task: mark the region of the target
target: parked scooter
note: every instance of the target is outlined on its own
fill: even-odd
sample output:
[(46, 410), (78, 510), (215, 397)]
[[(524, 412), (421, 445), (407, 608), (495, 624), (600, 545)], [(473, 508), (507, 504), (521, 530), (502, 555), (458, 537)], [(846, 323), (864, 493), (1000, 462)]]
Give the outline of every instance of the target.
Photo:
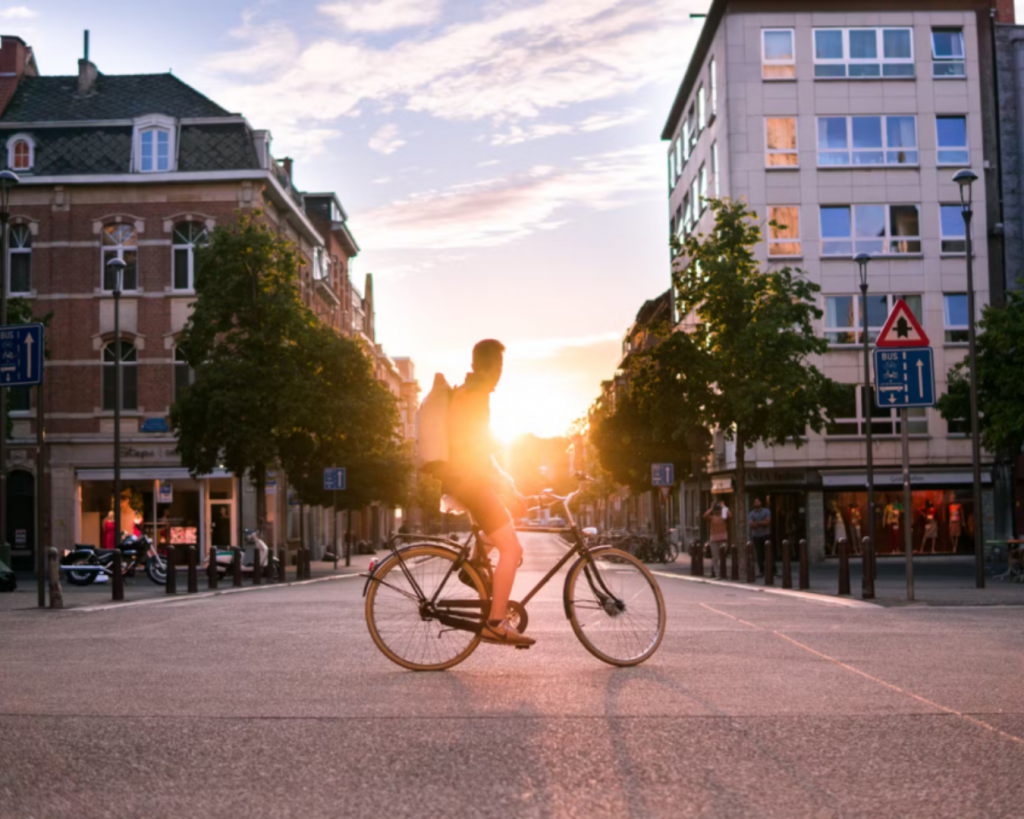
[[(258, 557), (262, 569), (261, 576), (269, 581), (276, 581), (280, 576), (280, 562), (260, 536), (259, 530), (245, 529), (245, 542), (253, 547), (252, 554), (243, 554), (242, 563), (242, 574), (251, 576), (255, 561)], [(216, 556), (218, 575), (222, 578), (232, 573), (233, 552), (224, 552), (218, 551)]]
[[(60, 562), (68, 582), (77, 586), (87, 586), (95, 582), (101, 575), (107, 577), (112, 576), (114, 565), (114, 550), (99, 550), (90, 545), (76, 544), (74, 550), (66, 554)], [(157, 563), (162, 560), (156, 552), (151, 540), (145, 536), (129, 535), (123, 539), (120, 547), (122, 554), (122, 577), (134, 577), (136, 568), (145, 568), (147, 574), (154, 583), (164, 583), (166, 576), (166, 564), (164, 563), (164, 580), (157, 579), (156, 570)]]

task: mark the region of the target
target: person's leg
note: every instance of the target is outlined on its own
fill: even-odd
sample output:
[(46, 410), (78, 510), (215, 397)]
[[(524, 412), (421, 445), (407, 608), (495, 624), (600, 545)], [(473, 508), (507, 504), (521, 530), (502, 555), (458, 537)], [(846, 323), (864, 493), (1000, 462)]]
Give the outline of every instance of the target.
[(764, 575), (765, 555), (765, 542), (766, 538), (759, 536), (753, 539), (759, 574)]
[(499, 552), (499, 561), (493, 575), (493, 581), (490, 620), (505, 620), (507, 605), (510, 596), (516, 573), (523, 551), (513, 524), (509, 523), (488, 535), (487, 538)]

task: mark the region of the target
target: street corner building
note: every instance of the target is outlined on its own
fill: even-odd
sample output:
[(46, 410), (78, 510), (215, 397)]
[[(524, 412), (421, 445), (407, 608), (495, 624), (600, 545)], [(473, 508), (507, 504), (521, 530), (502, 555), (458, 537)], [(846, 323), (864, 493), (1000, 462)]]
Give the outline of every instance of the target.
[[(897, 299), (904, 298), (934, 346), (938, 393), (946, 392), (948, 369), (967, 356), (966, 238), (955, 171), (975, 169), (973, 237), (977, 314), (988, 304), (999, 305), (1019, 274), (1022, 213), (1020, 197), (1021, 137), (1016, 115), (1002, 117), (999, 106), (1018, 111), (1024, 66), (1016, 55), (1021, 37), (1010, 0), (908, 0), (897, 7), (880, 0), (851, 0), (840, 9), (819, 0), (714, 0), (661, 135), (667, 146), (669, 231), (680, 236), (710, 231), (713, 223), (708, 197), (744, 198), (765, 226), (757, 253), (765, 265), (798, 267), (819, 286), (820, 329), (831, 349), (812, 363), (847, 388), (844, 410), (822, 435), (810, 434), (805, 446), (757, 447), (746, 455), (748, 502), (759, 496), (772, 513), (772, 541), (807, 539), (813, 560), (835, 555), (842, 537), (857, 543), (868, 531), (865, 437), (869, 423), (875, 440), (876, 542), (879, 555), (902, 553), (904, 528), (912, 526), (915, 551), (955, 554), (975, 553), (975, 519), (982, 514), (986, 537), (1006, 538), (1014, 528), (1014, 498), (1024, 495), (1007, 465), (982, 452), (983, 509), (974, 509), (969, 419), (946, 422), (935, 409), (909, 409), (913, 509), (903, 507), (899, 413), (875, 408), (865, 386), (862, 356), (864, 310), (872, 343)], [(734, 509), (735, 448), (718, 433), (708, 473), (679, 491), (681, 532), (687, 543), (701, 536), (701, 513), (717, 497)], [(861, 298), (856, 254), (869, 253), (867, 299)], [(745, 527), (735, 524), (734, 539), (746, 540)], [(682, 331), (691, 317), (676, 317)]]
[[(120, 437), (123, 485), (132, 490), (136, 524), (160, 545), (196, 543), (202, 557), (211, 546), (230, 546), (236, 538), (240, 505), (246, 526), (255, 526), (255, 495), (248, 481), (241, 499), (237, 477), (221, 471), (193, 479), (179, 461), (167, 417), (176, 394), (193, 376), (175, 344), (194, 302), (194, 252), (216, 226), (237, 219), (237, 213), (261, 209), (265, 222), (293, 242), (300, 255), (299, 291), (320, 320), (344, 335), (362, 340), (377, 375), (400, 400), (404, 434), (409, 435), (418, 392), (412, 360), (389, 358), (375, 339), (372, 276), (366, 276), (362, 295), (353, 284), (353, 262), (359, 251), (336, 193), (301, 193), (292, 183), (292, 159), (274, 159), (269, 131), (253, 129), (244, 116), (226, 110), (172, 74), (105, 75), (89, 59), (87, 47), (76, 76), (42, 76), (31, 48), (17, 36), (3, 36), (0, 59), (0, 161), (21, 179), (11, 193), (8, 295), (28, 300), (35, 316), (53, 315), (46, 333), (44, 395), (46, 524), (41, 534), (35, 525), (37, 400), (30, 387), (8, 391), (14, 430), (8, 448), (8, 495), (6, 533), (16, 568), (31, 569), (36, 547), (68, 549), (77, 542), (101, 547), (113, 500), (114, 350), (114, 283), (105, 263), (116, 257), (126, 262), (120, 311), (123, 388)], [(268, 479), (268, 540), (278, 546), (299, 533), (299, 506), (288, 501), (287, 476), (277, 473)], [(394, 524), (394, 510), (374, 508), (352, 515), (351, 528), (359, 538), (385, 538)], [(306, 509), (315, 557), (329, 538), (327, 512)]]

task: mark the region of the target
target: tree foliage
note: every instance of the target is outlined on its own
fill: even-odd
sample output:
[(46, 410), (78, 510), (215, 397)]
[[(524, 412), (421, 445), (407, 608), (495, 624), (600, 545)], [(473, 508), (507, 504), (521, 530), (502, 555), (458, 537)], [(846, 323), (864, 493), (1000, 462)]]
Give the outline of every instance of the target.
[[(1016, 455), (1024, 449), (1024, 333), (1024, 291), (1009, 291), (1004, 309), (989, 305), (984, 309), (976, 344), (978, 375), (978, 394), (979, 426), (982, 443), (989, 452)], [(937, 406), (945, 420), (969, 419), (970, 415), (970, 372), (969, 357), (949, 370), (948, 392), (939, 398)]]

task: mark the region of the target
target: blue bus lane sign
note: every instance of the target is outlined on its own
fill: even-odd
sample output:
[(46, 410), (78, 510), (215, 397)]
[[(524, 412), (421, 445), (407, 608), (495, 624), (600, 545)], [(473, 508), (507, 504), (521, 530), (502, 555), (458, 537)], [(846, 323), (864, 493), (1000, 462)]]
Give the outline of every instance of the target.
[(43, 372), (43, 324), (38, 324), (0, 326), (0, 386), (5, 387), (31, 386), (41, 383)]
[(929, 346), (908, 348), (887, 348), (875, 349), (873, 354), (875, 391), (875, 403), (878, 408), (917, 408), (934, 406), (936, 397), (933, 351)]

